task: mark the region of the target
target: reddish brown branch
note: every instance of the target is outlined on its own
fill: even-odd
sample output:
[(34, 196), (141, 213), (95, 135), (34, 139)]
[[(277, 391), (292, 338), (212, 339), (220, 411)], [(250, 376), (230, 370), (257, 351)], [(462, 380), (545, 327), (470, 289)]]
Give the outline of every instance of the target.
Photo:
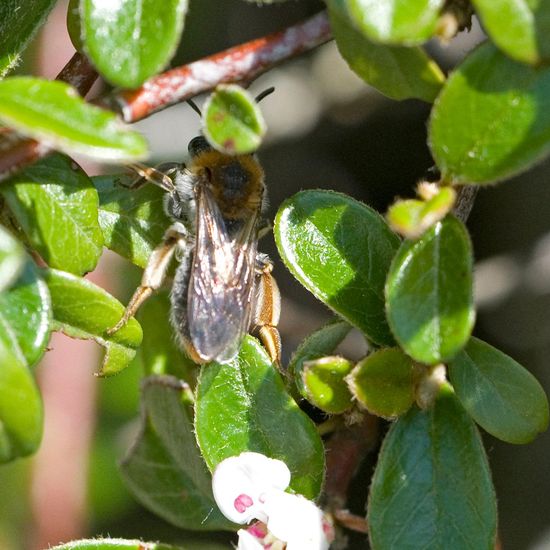
[[(4, 131), (0, 136), (0, 181), (8, 177), (15, 171), (48, 154), (51, 150), (33, 139), (20, 137), (15, 131)], [(77, 52), (73, 56), (57, 76), (57, 80), (61, 80), (73, 86), (83, 97), (87, 93), (97, 78), (97, 73), (85, 56)]]
[(284, 30), (237, 46), (181, 67), (170, 70), (153, 78), (136, 90), (120, 90), (105, 99), (103, 103), (120, 111), (126, 122), (133, 122), (148, 116), (161, 109), (193, 97), (198, 94), (214, 88), (217, 84), (231, 82), (249, 81), (283, 61), (310, 50), (330, 40), (331, 34), (328, 18), (324, 11), (307, 20)]

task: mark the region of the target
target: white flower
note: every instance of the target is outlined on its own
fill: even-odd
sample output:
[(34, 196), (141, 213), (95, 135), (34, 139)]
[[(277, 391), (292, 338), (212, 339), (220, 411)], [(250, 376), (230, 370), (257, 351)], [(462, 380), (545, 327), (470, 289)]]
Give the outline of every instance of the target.
[(222, 513), (230, 520), (237, 523), (249, 523), (255, 519), (267, 525), (267, 531), (259, 524), (254, 524), (246, 530), (239, 530), (239, 550), (258, 550), (266, 548), (283, 548), (286, 542), (286, 550), (325, 550), (329, 548), (332, 529), (322, 512), (315, 504), (302, 496), (289, 494), (284, 491), (289, 485), (291, 476), (288, 468), (284, 462), (270, 458), (258, 453), (246, 452), (236, 457), (230, 457), (219, 464), (213, 474), (213, 489), (214, 497)]

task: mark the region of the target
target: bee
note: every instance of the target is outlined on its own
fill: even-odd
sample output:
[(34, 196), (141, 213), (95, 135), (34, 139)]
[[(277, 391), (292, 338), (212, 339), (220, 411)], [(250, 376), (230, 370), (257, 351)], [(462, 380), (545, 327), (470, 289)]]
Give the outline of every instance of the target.
[(280, 311), (280, 297), (275, 279), (271, 275), (273, 265), (267, 256), (257, 251), (258, 238), (265, 223), (263, 216), (267, 205), (264, 173), (255, 155), (228, 155), (215, 150), (202, 135), (192, 138), (188, 146), (190, 165), (171, 163), (155, 169), (142, 166), (133, 166), (141, 177), (136, 186), (148, 179), (165, 190), (164, 208), (172, 223), (165, 233), (162, 243), (153, 251), (143, 274), (141, 283), (133, 295), (122, 318), (108, 333), (112, 334), (124, 326), (146, 299), (161, 286), (173, 256), (178, 261), (171, 292), (171, 323), (184, 350), (196, 363), (227, 362), (235, 357), (247, 331), (257, 334), (274, 362), (280, 363), (281, 343), (277, 328)]

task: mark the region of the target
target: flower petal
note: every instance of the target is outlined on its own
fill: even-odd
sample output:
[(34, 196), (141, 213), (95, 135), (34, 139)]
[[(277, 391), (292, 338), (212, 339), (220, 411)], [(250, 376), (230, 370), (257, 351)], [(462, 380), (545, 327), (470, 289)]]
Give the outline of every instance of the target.
[(237, 550), (264, 550), (264, 546), (259, 540), (246, 530), (240, 529), (238, 532), (239, 537)]

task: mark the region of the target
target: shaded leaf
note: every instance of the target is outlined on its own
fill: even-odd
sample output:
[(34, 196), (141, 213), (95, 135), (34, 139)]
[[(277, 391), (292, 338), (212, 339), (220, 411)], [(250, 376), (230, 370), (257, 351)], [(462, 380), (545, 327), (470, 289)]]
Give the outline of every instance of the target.
[(475, 316), (473, 305), (472, 276), (472, 253), (470, 240), (464, 225), (454, 217), (449, 216), (432, 227), (418, 240), (403, 242), (392, 263), (386, 285), (387, 309), (388, 321), (397, 340), (405, 351), (416, 360), (428, 364), (436, 364), (452, 358), (467, 342), (473, 327)]
[(254, 152), (259, 146), (267, 128), (261, 112), (253, 97), (239, 85), (231, 85), (219, 85), (206, 101), (203, 110), (203, 129), (205, 136), (210, 144), (221, 152), (228, 154), (244, 154)]
[(508, 56), (519, 61), (535, 64), (550, 60), (550, 2), (546, 0), (472, 0), (475, 9), (492, 41)]
[(83, 274), (94, 269), (102, 252), (103, 237), (98, 221), (98, 196), (90, 180), (80, 167), (67, 157), (57, 154), (48, 157), (26, 168), (2, 187), (1, 191), (11, 211), (27, 236), (32, 245), (49, 265), (76, 274)]
[(197, 446), (193, 429), (193, 415), (191, 405), (185, 402), (185, 385), (175, 378), (168, 376), (155, 376), (145, 379), (143, 384), (142, 403), (142, 431), (133, 447), (121, 464), (121, 471), (125, 482), (139, 501), (147, 508), (167, 521), (181, 528), (198, 530), (231, 529), (232, 525), (219, 511), (212, 495), (211, 478)]
[(373, 549), (402, 548), (420, 548), (424, 550), (455, 549), (493, 549), (496, 535), (496, 501), (488, 464), (479, 433), (448, 387), (443, 387), (433, 407), (425, 412), (414, 408), (392, 425), (383, 444), (372, 481), (368, 510), (369, 535)]
[(419, 47), (388, 46), (371, 42), (366, 37), (353, 27), (351, 23), (336, 10), (330, 10), (330, 19), (335, 40), (341, 54), (353, 71), (368, 84), (372, 86), (388, 97), (399, 100), (410, 98), (416, 98), (432, 103), (439, 92), (444, 81), (445, 77), (438, 65)]
[(80, 14), (80, 0), (69, 0), (69, 4), (67, 10), (67, 30), (72, 43), (75, 49), (80, 52), (83, 52), (82, 29)]
[(23, 247), (4, 227), (0, 226), (0, 291), (10, 286), (18, 277), (25, 263), (25, 256)]
[(450, 378), (457, 396), (464, 407), (477, 423), (494, 436), (507, 442), (519, 444), (528, 442), (547, 429), (549, 420), (548, 400), (543, 389), (537, 380), (517, 362), (497, 349), (482, 341), (472, 337), (467, 346), (448, 365)]
[(188, 0), (167, 0), (160, 2), (153, 0), (129, 0), (105, 3), (99, 0), (81, 0), (82, 33), (86, 52), (93, 63), (102, 75), (114, 85), (129, 88), (135, 88), (141, 85), (144, 81), (164, 68), (173, 56), (181, 35), (188, 4)]
[(50, 338), (50, 329), (52, 313), (51, 303), (48, 289), (38, 272), (33, 262), (29, 260), (26, 264), (23, 272), (14, 285), (8, 290), (0, 293), (0, 324), (16, 342), (19, 350), (25, 359), (25, 364), (31, 366), (37, 363), (44, 353)]
[(384, 282), (393, 256), (399, 245), (399, 238), (392, 233), (383, 218), (371, 208), (345, 195), (329, 191), (314, 190), (300, 192), (283, 203), (276, 216), (274, 231), (278, 250), (286, 266), (307, 289), (346, 320), (359, 328), (372, 340), (378, 344), (393, 344), (393, 339), (386, 321), (384, 306)]
[(113, 113), (87, 103), (79, 96), (75, 89), (61, 81), (49, 81), (32, 77), (11, 77), (0, 82), (0, 121), (13, 128), (24, 135), (32, 137), (47, 146), (70, 154), (75, 153), (106, 161), (118, 161), (142, 159), (147, 156), (147, 143), (140, 134), (129, 130)]
[(132, 177), (124, 174), (105, 175), (91, 178), (99, 194), (99, 223), (103, 232), (106, 247), (121, 255), (140, 267), (145, 267), (152, 251), (162, 240), (165, 230), (170, 226), (170, 221), (165, 214), (163, 204), (164, 192), (159, 188), (153, 185), (147, 185), (137, 189), (129, 189), (123, 186), (131, 183)]
[(536, 69), (509, 59), (489, 42), (473, 50), (453, 73), (440, 95), (432, 112), (429, 127), (429, 142), (433, 155), (445, 181), (456, 183), (470, 183), (483, 184), (505, 179), (526, 169), (547, 155), (550, 150), (550, 111), (547, 106), (550, 89), (550, 67)]
[(0, 78), (19, 63), (21, 53), (44, 22), (56, 0), (3, 0), (0, 4)]
[(398, 348), (386, 348), (374, 352), (359, 362), (347, 379), (350, 388), (355, 398), (371, 413), (386, 418), (394, 418), (403, 414), (411, 407), (415, 399), (415, 368), (412, 360)]
[(294, 491), (311, 499), (317, 497), (320, 491), (324, 473), (324, 458), (322, 442), (313, 423), (299, 408), (287, 393), (282, 380), (265, 351), (255, 339), (246, 336), (237, 358), (226, 364), (211, 363), (202, 368), (198, 384), (195, 411), (195, 427), (197, 439), (207, 465), (212, 471), (223, 459), (249, 451), (258, 452), (285, 462), (292, 473), (291, 487)]
[(102, 289), (89, 281), (64, 272), (51, 269), (43, 273), (51, 294), (54, 321), (53, 326), (54, 330), (60, 331), (73, 338), (86, 339), (92, 339), (105, 348), (105, 354), (99, 375), (106, 376), (115, 374), (127, 366), (134, 357), (142, 339), (142, 331), (138, 322), (133, 318), (122, 328), (112, 335), (108, 336), (105, 332), (117, 323), (124, 313), (124, 306), (114, 298)]

